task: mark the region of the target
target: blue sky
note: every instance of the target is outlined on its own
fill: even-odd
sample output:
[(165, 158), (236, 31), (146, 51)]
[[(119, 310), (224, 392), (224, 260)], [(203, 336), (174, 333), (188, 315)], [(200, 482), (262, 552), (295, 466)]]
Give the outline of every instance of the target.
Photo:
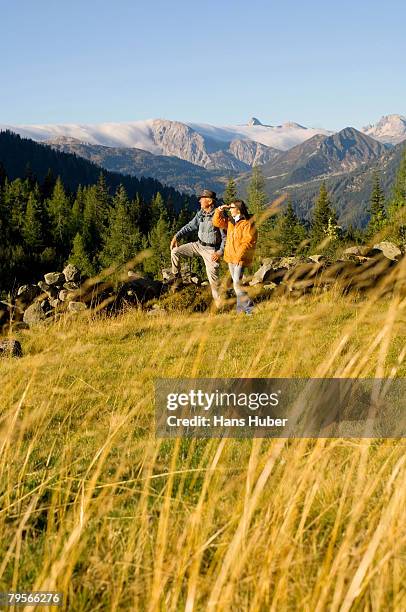
[(252, 115), (271, 125), (293, 120), (308, 126), (339, 129), (349, 125), (360, 127), (390, 113), (406, 114), (405, 38), (406, 6), (405, 0), (342, 0), (338, 2), (316, 0), (242, 1), (218, 0), (190, 1), (132, 0), (71, 0), (67, 2), (52, 0), (0, 0), (0, 124), (124, 121), (152, 118), (162, 118), (218, 124), (245, 123)]

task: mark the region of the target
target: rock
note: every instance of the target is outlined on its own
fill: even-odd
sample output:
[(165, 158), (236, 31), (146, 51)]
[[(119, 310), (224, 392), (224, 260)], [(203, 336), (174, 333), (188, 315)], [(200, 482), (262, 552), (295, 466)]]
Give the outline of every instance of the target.
[(78, 283), (80, 282), (81, 274), (79, 268), (72, 264), (69, 264), (64, 268), (63, 273), (64, 277), (67, 283)]
[(290, 269), (296, 266), (304, 261), (300, 258), (295, 256), (291, 256), (289, 257), (284, 257), (280, 258), (279, 262), (276, 262), (277, 266), (275, 267), (280, 268), (285, 268)]
[(45, 281), (38, 281), (38, 286), (44, 294), (45, 293), (48, 297), (52, 298), (56, 298), (58, 294), (59, 290), (56, 286), (52, 286), (48, 285)]
[(51, 307), (54, 308), (54, 309), (59, 307), (62, 303), (58, 298), (56, 298), (50, 301), (50, 303)]
[(400, 258), (402, 254), (400, 250), (394, 243), (387, 241), (383, 241), (373, 246), (373, 252), (381, 252), (386, 258), (396, 262)]
[(168, 315), (168, 313), (165, 309), (161, 308), (154, 308), (151, 310), (147, 311), (147, 315), (150, 316), (164, 316)]
[(40, 288), (36, 285), (31, 285), (27, 284), (27, 285), (20, 286), (17, 292), (17, 298), (23, 302), (28, 304), (33, 302), (34, 300), (41, 292)]
[(164, 281), (168, 281), (173, 279), (174, 275), (171, 269), (172, 268), (165, 268), (161, 270), (162, 277)]
[(81, 312), (87, 309), (86, 303), (74, 301), (70, 301), (68, 304), (68, 311), (74, 313)]
[(265, 282), (270, 273), (273, 271), (273, 263), (271, 259), (268, 263), (263, 263), (261, 267), (257, 270), (253, 276), (252, 280), (250, 281), (249, 285), (252, 286)]
[(46, 283), (51, 286), (56, 285), (63, 285), (63, 284), (66, 280), (64, 274), (59, 272), (51, 272), (46, 274), (45, 273), (44, 278)]
[(62, 289), (58, 294), (58, 299), (62, 302), (68, 301), (73, 298), (73, 293), (65, 289)]
[(46, 319), (46, 313), (40, 302), (35, 302), (27, 308), (24, 313), (23, 320), (26, 323), (31, 327), (32, 326), (40, 323)]
[(20, 342), (16, 340), (12, 339), (6, 339), (4, 340), (0, 340), (0, 357), (22, 357), (23, 355), (22, 348)]
[(308, 256), (308, 259), (315, 263), (320, 263), (324, 261), (326, 261), (326, 257), (320, 254), (316, 254)]
[(79, 286), (77, 283), (73, 282), (67, 282), (63, 284), (64, 289), (65, 289), (72, 292), (77, 291), (78, 291), (80, 287)]
[(353, 247), (349, 247), (343, 251), (343, 257), (357, 256), (361, 256), (364, 254), (364, 250), (366, 250), (358, 246), (351, 246)]

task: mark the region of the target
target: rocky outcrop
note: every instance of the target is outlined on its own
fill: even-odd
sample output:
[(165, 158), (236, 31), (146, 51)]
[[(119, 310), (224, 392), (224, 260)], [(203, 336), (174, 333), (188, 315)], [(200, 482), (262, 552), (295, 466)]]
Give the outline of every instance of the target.
[[(108, 279), (95, 282), (91, 279), (81, 278), (79, 269), (70, 264), (61, 272), (57, 271), (48, 273), (37, 284), (23, 285), (18, 289), (12, 302), (0, 302), (0, 331), (8, 332), (10, 325), (13, 329), (37, 326), (49, 320), (53, 320), (65, 312), (71, 314), (77, 314), (91, 308), (96, 311), (117, 312), (129, 306), (142, 306), (169, 291), (171, 284), (168, 279), (160, 281), (144, 277), (138, 273), (128, 272), (128, 278), (120, 281)], [(184, 267), (182, 271), (184, 285), (199, 281), (196, 276), (191, 275), (188, 268)]]
[(401, 250), (394, 244), (390, 242), (382, 242), (370, 248), (359, 246), (350, 247), (344, 250), (342, 257), (336, 261), (331, 261), (320, 255), (312, 255), (308, 257), (277, 257), (264, 259), (262, 265), (254, 275), (249, 283), (255, 290), (257, 296), (264, 292), (268, 295), (271, 288), (273, 295), (289, 294), (296, 296), (312, 291), (325, 291), (333, 286), (345, 293), (352, 291), (363, 293), (373, 290), (379, 286), (381, 293), (389, 292), (396, 288), (403, 291), (406, 287), (406, 273), (405, 266), (399, 265), (403, 259)]

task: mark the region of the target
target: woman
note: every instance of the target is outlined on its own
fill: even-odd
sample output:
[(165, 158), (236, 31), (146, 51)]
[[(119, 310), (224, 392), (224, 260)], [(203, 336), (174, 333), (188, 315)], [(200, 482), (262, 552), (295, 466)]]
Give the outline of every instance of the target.
[[(213, 226), (227, 230), (226, 242), (224, 252), (224, 259), (228, 264), (233, 283), (233, 287), (237, 298), (237, 313), (244, 312), (247, 314), (252, 314), (253, 304), (248, 295), (241, 285), (241, 281), (245, 267), (251, 265), (257, 240), (257, 231), (252, 217), (249, 213), (245, 204), (242, 200), (237, 200), (228, 205), (223, 205), (215, 209), (213, 217)], [(231, 217), (229, 218), (226, 211), (230, 211)]]

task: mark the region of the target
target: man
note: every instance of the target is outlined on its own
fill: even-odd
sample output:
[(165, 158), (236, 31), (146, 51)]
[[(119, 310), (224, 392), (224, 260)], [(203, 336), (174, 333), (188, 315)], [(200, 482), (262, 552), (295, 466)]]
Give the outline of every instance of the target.
[[(200, 205), (200, 209), (190, 222), (181, 228), (172, 239), (170, 244), (171, 252), (172, 272), (176, 277), (180, 277), (180, 257), (192, 257), (195, 255), (201, 256), (204, 261), (206, 269), (207, 277), (209, 281), (214, 302), (219, 308), (221, 301), (219, 287), (219, 262), (224, 252), (225, 232), (222, 230), (213, 226), (212, 219), (214, 214), (216, 201), (216, 193), (210, 190), (205, 189), (198, 197)], [(197, 230), (198, 240), (178, 246), (177, 240)]]

